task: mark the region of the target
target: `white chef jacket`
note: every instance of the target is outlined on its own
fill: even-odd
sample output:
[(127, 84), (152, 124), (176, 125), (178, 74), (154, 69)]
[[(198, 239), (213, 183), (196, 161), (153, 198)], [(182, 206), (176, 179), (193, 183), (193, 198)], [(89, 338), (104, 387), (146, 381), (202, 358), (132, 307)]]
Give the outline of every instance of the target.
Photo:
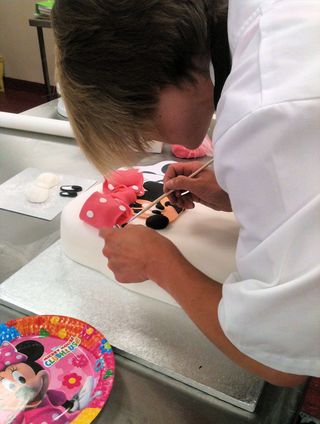
[(320, 0), (230, 0), (228, 24), (229, 39), (232, 56), (232, 71), (226, 82), (217, 110), (217, 123), (214, 133), (215, 171), (219, 184), (229, 194), (235, 215), (240, 224), (240, 233), (236, 252), (237, 270), (223, 283), (223, 295), (218, 312), (220, 324), (225, 334), (241, 352), (270, 367), (284, 372), (320, 377)]

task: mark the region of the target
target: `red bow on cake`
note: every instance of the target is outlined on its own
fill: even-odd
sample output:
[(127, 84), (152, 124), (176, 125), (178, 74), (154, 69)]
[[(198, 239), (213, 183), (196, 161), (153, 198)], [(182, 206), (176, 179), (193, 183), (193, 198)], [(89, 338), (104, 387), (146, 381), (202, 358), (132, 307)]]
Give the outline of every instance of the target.
[(98, 229), (105, 227), (111, 228), (117, 225), (122, 225), (128, 222), (133, 213), (129, 205), (136, 201), (138, 196), (144, 195), (143, 181), (144, 182), (143, 174), (134, 169), (120, 169), (113, 171), (109, 179), (105, 179), (103, 186), (103, 192), (95, 192), (87, 199), (82, 208), (79, 216), (81, 220)]

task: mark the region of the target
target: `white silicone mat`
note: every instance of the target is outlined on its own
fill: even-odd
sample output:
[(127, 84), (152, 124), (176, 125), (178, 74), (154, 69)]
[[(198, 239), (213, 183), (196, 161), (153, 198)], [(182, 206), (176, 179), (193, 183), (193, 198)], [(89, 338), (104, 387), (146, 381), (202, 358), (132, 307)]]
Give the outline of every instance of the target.
[(65, 174), (58, 174), (60, 181), (57, 186), (50, 188), (49, 197), (46, 202), (37, 204), (29, 202), (26, 197), (25, 193), (27, 189), (42, 172), (49, 172), (33, 168), (26, 168), (21, 172), (3, 183), (0, 187), (0, 209), (4, 209), (10, 211), (50, 221), (57, 216), (72, 198), (66, 198), (59, 195), (61, 185), (80, 185), (84, 191), (94, 185), (97, 181)]

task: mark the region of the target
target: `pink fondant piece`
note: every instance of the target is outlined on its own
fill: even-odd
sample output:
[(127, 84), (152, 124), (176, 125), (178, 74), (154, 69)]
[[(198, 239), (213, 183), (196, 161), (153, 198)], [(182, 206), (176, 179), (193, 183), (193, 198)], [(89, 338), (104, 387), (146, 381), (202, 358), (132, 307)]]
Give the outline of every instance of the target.
[(112, 184), (114, 187), (124, 185), (124, 186), (133, 188), (136, 194), (140, 196), (144, 194), (144, 190), (143, 185), (144, 181), (143, 174), (133, 168), (128, 169), (119, 169), (112, 172), (107, 181)]
[(125, 203), (129, 205), (135, 202), (137, 198), (136, 192), (130, 187), (124, 187), (120, 188), (116, 187), (114, 191), (112, 192), (111, 196), (115, 198), (117, 198), (121, 200)]
[(143, 182), (143, 175), (137, 169), (122, 169), (113, 171), (109, 178), (104, 181), (102, 189), (103, 193), (97, 192), (93, 193), (86, 201), (82, 208), (79, 216), (81, 220), (94, 227), (99, 229), (105, 227), (113, 228), (116, 225), (123, 225), (129, 220), (133, 213), (129, 205), (135, 202), (137, 197), (144, 194)]
[(92, 226), (98, 229), (105, 227), (113, 228), (116, 225), (121, 225), (127, 222), (131, 216), (132, 212), (129, 206), (119, 199), (103, 193), (95, 192), (87, 199), (80, 212), (80, 219)]
[(187, 159), (197, 158), (205, 156), (213, 156), (212, 142), (208, 135), (206, 136), (201, 145), (196, 149), (192, 150), (180, 145), (172, 145), (171, 150), (174, 155), (179, 158), (189, 158)]
[(109, 182), (111, 181), (106, 179), (105, 180), (103, 186), (103, 192), (115, 198), (117, 198), (121, 200), (128, 205), (136, 201), (137, 197), (137, 195), (135, 191), (132, 187), (128, 187), (124, 185), (115, 186)]

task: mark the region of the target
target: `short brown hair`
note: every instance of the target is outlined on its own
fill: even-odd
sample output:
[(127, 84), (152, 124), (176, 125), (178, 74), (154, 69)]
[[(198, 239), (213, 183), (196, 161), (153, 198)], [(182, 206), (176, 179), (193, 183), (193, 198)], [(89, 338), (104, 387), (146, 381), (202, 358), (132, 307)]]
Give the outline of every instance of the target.
[(103, 172), (108, 164), (115, 159), (128, 157), (130, 151), (145, 150), (149, 143), (141, 136), (141, 130), (151, 128), (160, 90), (168, 85), (180, 85), (186, 82), (195, 83), (194, 72), (205, 72), (200, 65), (204, 60), (208, 63), (210, 54), (210, 41), (206, 1), (197, 0), (56, 0), (52, 15), (52, 19), (57, 47), (57, 75), (76, 138), (88, 158)]

